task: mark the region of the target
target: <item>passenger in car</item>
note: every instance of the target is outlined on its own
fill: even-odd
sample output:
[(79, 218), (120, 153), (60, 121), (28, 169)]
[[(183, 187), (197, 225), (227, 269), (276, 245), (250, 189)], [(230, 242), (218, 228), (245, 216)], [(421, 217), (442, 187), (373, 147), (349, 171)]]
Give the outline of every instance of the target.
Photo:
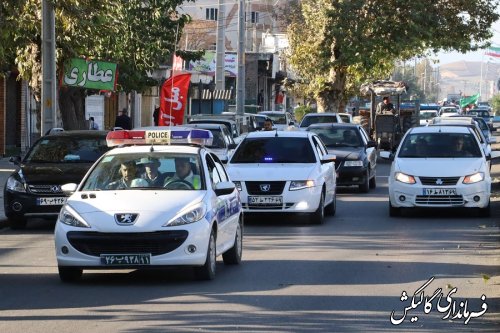
[(138, 163), (139, 165), (143, 165), (145, 170), (141, 177), (146, 180), (151, 187), (163, 187), (166, 175), (158, 171), (161, 164), (157, 158), (146, 157), (140, 159)]
[(137, 172), (137, 167), (134, 161), (125, 161), (121, 163), (119, 171), (121, 178), (117, 181), (110, 183), (107, 187), (107, 189), (125, 189), (133, 187), (141, 187), (148, 186), (148, 183), (143, 179), (141, 179), (136, 176)]

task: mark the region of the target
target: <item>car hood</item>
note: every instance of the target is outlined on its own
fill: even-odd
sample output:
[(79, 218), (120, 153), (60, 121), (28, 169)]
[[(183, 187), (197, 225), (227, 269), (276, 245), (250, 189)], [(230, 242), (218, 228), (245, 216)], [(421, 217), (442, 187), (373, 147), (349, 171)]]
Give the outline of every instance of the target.
[(231, 180), (236, 181), (262, 181), (260, 180), (273, 181), (300, 180), (309, 179), (310, 176), (318, 166), (312, 163), (299, 163), (295, 164), (289, 163), (250, 163), (246, 164), (231, 164), (226, 166), (226, 169), (229, 174)]
[(404, 158), (398, 158), (396, 164), (396, 170), (411, 175), (431, 177), (455, 177), (469, 175), (479, 171), (484, 170), (484, 166), (485, 162), (484, 158)]
[[(68, 200), (67, 204), (77, 211), (80, 216), (94, 228), (100, 231), (116, 231), (117, 225), (115, 219), (115, 214), (138, 214), (137, 220), (133, 227), (140, 228), (160, 227), (173, 218), (179, 213), (186, 209), (201, 202), (206, 194), (206, 191), (192, 191), (140, 190), (119, 190), (117, 191), (75, 192)], [(82, 199), (83, 194), (95, 194), (95, 198)]]
[(44, 163), (42, 164), (25, 164), (21, 165), (21, 171), (23, 176), (27, 183), (40, 182), (59, 184), (72, 183), (79, 183), (92, 165), (92, 163), (60, 163), (56, 164), (52, 163)]
[(361, 157), (363, 153), (364, 149), (364, 147), (327, 147), (329, 155), (330, 154), (336, 155), (336, 159), (339, 160), (346, 160), (344, 159), (353, 160), (359, 160)]

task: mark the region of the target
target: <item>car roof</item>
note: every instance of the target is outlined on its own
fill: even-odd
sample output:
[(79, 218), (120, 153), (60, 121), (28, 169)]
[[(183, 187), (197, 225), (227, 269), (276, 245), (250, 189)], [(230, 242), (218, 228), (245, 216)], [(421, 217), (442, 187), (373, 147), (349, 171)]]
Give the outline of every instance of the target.
[(212, 123), (192, 123), (188, 124), (185, 124), (181, 126), (188, 127), (193, 127), (205, 129), (221, 129), (226, 127), (222, 124)]
[(271, 131), (258, 131), (249, 133), (245, 138), (268, 137), (280, 137), (308, 137), (314, 134), (309, 132), (303, 131), (294, 130), (290, 131), (279, 131), (273, 130)]
[(439, 132), (448, 133), (470, 133), (469, 126), (459, 125), (447, 124), (444, 126), (438, 125), (428, 126), (424, 126), (414, 127), (409, 130), (409, 133), (413, 134), (428, 133), (441, 133)]
[(470, 124), (474, 124), (474, 120), (470, 117), (437, 117), (432, 119), (431, 123), (434, 124), (448, 123), (459, 124), (469, 125)]
[(308, 130), (312, 128), (323, 128), (327, 127), (328, 128), (332, 127), (339, 128), (359, 128), (360, 125), (359, 124), (349, 123), (316, 123), (318, 124), (313, 124), (307, 127), (309, 128), (305, 129)]
[(108, 132), (109, 131), (99, 130), (70, 130), (60, 131), (51, 133), (43, 136), (44, 137), (79, 137), (98, 138), (103, 137), (105, 138)]
[(259, 114), (284, 114), (287, 112), (285, 111), (259, 111)]
[(236, 124), (236, 122), (234, 120), (221, 118), (191, 118), (188, 123), (225, 123)]
[(334, 112), (330, 113), (331, 112), (327, 113), (326, 112), (324, 113), (308, 113), (303, 117), (314, 116), (335, 116), (339, 115), (336, 113), (332, 113)]

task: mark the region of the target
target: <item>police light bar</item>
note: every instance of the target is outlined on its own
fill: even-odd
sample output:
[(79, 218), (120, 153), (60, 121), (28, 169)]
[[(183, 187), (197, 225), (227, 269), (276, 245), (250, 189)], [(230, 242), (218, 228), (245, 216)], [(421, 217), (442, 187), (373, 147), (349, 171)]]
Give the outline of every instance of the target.
[(192, 144), (203, 146), (208, 146), (212, 145), (213, 137), (212, 133), (208, 130), (182, 128), (184, 129), (162, 130), (125, 130), (113, 131), (108, 133), (106, 139), (108, 147), (113, 147), (123, 145), (153, 145)]

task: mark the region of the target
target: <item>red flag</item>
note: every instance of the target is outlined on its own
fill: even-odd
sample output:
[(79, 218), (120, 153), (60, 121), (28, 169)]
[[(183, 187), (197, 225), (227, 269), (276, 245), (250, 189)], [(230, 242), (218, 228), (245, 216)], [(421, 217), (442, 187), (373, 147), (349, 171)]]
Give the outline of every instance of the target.
[(183, 123), (184, 113), (185, 107), (188, 100), (188, 91), (191, 74), (181, 74), (171, 77), (163, 84), (160, 95), (160, 109), (158, 126), (179, 125)]

